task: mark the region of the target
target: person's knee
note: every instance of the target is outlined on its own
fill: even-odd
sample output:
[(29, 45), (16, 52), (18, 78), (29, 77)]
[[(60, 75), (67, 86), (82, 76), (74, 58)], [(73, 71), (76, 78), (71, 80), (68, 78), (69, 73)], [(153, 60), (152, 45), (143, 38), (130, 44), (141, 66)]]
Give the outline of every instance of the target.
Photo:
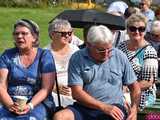
[(72, 111), (68, 109), (65, 109), (57, 112), (53, 115), (53, 119), (51, 120), (74, 120), (74, 115)]
[(60, 111), (55, 113), (54, 112), (53, 119), (51, 120), (63, 120), (63, 115)]

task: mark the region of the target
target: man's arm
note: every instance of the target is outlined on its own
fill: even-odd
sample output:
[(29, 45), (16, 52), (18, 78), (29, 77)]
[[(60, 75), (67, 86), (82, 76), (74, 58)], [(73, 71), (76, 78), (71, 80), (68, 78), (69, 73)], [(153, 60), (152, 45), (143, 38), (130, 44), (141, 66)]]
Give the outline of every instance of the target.
[(137, 111), (140, 99), (141, 90), (138, 82), (137, 81), (133, 83), (128, 86), (129, 90), (130, 88), (131, 102), (131, 108), (129, 112), (129, 116), (128, 116), (127, 120), (136, 120), (137, 118)]
[(118, 107), (104, 103), (95, 99), (95, 98), (91, 96), (86, 92), (84, 91), (82, 86), (76, 85), (72, 86), (71, 87), (72, 91), (72, 95), (75, 100), (77, 100), (77, 102), (87, 107), (100, 110), (104, 112), (106, 114), (111, 116), (115, 119), (118, 120), (116, 119), (121, 119), (123, 118), (123, 114), (121, 110)]

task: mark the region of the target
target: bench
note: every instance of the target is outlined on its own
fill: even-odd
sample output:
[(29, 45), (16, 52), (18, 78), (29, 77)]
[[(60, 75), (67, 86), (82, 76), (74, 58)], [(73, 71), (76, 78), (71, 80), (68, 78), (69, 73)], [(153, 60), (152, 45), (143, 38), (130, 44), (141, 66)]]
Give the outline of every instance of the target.
[(159, 112), (160, 114), (160, 98), (158, 98), (155, 103), (154, 105), (147, 107), (142, 111), (138, 112), (138, 115), (137, 118), (138, 116), (137, 120), (144, 120), (145, 115), (151, 112)]

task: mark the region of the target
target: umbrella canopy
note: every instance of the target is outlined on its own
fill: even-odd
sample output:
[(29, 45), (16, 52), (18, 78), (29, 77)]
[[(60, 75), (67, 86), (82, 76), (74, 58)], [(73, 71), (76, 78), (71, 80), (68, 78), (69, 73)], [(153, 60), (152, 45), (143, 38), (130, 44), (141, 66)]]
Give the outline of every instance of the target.
[(125, 28), (125, 21), (122, 17), (113, 15), (108, 13), (103, 12), (94, 10), (66, 10), (62, 12), (50, 21), (50, 22), (54, 20), (55, 18), (59, 18), (67, 20), (71, 23), (72, 27), (79, 28), (83, 28), (87, 25), (104, 25), (111, 29), (116, 30), (124, 30)]

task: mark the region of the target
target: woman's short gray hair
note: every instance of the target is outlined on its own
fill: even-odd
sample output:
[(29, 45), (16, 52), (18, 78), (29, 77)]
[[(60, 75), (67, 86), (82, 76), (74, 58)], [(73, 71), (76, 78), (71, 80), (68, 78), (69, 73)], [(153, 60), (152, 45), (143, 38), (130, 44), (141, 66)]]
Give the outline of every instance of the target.
[(136, 22), (142, 22), (146, 25), (144, 26), (147, 26), (147, 18), (141, 13), (135, 13), (131, 15), (126, 21), (126, 25), (127, 29), (129, 26), (134, 26), (132, 25)]
[(60, 19), (56, 19), (50, 23), (48, 28), (48, 32), (51, 39), (51, 33), (55, 31), (62, 31), (64, 29), (69, 29), (67, 30), (72, 31), (72, 29), (71, 25), (68, 20)]
[(92, 44), (101, 43), (112, 43), (113, 41), (113, 34), (112, 33), (106, 26), (102, 25), (97, 25), (99, 26), (92, 26), (89, 30), (87, 36), (87, 42)]
[(39, 45), (39, 28), (38, 24), (31, 20), (25, 19), (19, 19), (19, 21), (18, 19), (14, 25), (13, 33), (14, 33), (17, 26), (25, 26), (26, 27), (31, 31), (32, 35), (36, 37), (36, 41), (33, 43), (33, 47), (38, 47)]
[(160, 21), (157, 20), (153, 22), (151, 28), (151, 33), (154, 34), (160, 34)]

